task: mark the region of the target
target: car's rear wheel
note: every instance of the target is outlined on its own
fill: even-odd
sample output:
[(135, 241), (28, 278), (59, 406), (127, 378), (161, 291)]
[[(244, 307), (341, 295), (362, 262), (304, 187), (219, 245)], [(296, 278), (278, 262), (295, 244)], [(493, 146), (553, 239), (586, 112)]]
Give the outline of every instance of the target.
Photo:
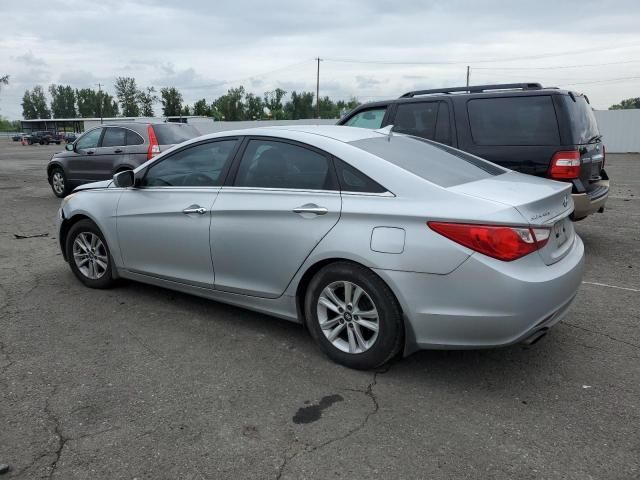
[(58, 167), (54, 167), (51, 171), (50, 176), (50, 182), (53, 192), (57, 197), (64, 198), (69, 192), (66, 176), (62, 168)]
[(92, 288), (109, 288), (114, 282), (112, 274), (112, 261), (109, 249), (103, 235), (95, 224), (89, 220), (80, 220), (71, 227), (66, 239), (66, 256), (73, 273), (86, 286)]
[(372, 369), (384, 364), (397, 354), (401, 348), (403, 336), (403, 323), (401, 309), (395, 297), (387, 285), (372, 271), (357, 264), (346, 262), (337, 262), (322, 268), (312, 279), (307, 290), (305, 301), (305, 316), (308, 328), (313, 337), (325, 354), (338, 363), (357, 369)]

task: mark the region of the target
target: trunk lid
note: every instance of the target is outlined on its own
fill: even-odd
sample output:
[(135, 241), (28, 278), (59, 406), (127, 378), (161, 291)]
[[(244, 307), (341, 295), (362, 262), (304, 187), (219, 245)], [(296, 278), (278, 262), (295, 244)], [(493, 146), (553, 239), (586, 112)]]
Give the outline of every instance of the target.
[(533, 227), (542, 227), (550, 229), (549, 242), (538, 252), (546, 264), (550, 265), (558, 261), (566, 255), (572, 246), (575, 236), (573, 224), (569, 217), (574, 208), (571, 193), (572, 185), (514, 172), (509, 172), (502, 175), (495, 176), (481, 180), (450, 187), (450, 191), (470, 196), (500, 203), (514, 207), (523, 216), (526, 223)]

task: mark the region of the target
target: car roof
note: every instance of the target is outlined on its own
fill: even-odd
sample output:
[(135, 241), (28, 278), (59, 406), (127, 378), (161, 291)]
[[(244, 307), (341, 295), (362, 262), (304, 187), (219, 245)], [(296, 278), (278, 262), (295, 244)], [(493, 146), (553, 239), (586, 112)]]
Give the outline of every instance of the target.
[(262, 136), (268, 136), (272, 135), (277, 137), (294, 139), (303, 136), (320, 136), (346, 143), (369, 138), (373, 138), (380, 137), (381, 133), (374, 130), (355, 127), (351, 127), (334, 125), (291, 125), (289, 126), (270, 126), (219, 132), (201, 137), (198, 137), (199, 140), (224, 136), (231, 136), (236, 135), (249, 136), (253, 135)]

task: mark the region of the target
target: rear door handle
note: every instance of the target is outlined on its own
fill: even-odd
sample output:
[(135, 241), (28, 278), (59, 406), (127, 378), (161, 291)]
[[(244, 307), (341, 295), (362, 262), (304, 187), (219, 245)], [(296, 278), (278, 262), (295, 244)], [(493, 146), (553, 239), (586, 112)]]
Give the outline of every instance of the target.
[(324, 215), (328, 213), (328, 209), (326, 207), (322, 207), (315, 204), (306, 204), (291, 210), (295, 213), (301, 214), (305, 213), (309, 213), (317, 215)]
[(116, 149), (115, 151), (114, 149), (114, 153), (118, 154), (123, 152), (124, 151), (120, 149)]
[(196, 213), (202, 215), (206, 213), (207, 209), (203, 207), (201, 207), (197, 205), (193, 205), (189, 207), (182, 210), (183, 214), (192, 214)]
[(92, 150), (88, 150), (87, 153), (88, 154), (90, 155), (94, 153), (94, 151)]

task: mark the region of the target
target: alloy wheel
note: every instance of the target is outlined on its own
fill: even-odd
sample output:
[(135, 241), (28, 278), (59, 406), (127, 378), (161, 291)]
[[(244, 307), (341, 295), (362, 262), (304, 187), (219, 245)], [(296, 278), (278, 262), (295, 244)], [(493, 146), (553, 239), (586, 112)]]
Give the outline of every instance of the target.
[(378, 311), (369, 294), (361, 287), (349, 281), (338, 281), (330, 284), (323, 289), (317, 303), (317, 315), (319, 324), (323, 333), (333, 346), (342, 351), (353, 354), (357, 354), (365, 352), (371, 348), (377, 339), (380, 325)]
[(52, 184), (54, 191), (58, 194), (62, 194), (64, 191), (65, 187), (63, 174), (61, 172), (57, 171), (53, 173), (52, 178)]
[(91, 232), (82, 232), (76, 236), (73, 245), (73, 255), (75, 264), (80, 272), (88, 279), (96, 280), (102, 277), (108, 269), (108, 256), (106, 248), (99, 236)]

